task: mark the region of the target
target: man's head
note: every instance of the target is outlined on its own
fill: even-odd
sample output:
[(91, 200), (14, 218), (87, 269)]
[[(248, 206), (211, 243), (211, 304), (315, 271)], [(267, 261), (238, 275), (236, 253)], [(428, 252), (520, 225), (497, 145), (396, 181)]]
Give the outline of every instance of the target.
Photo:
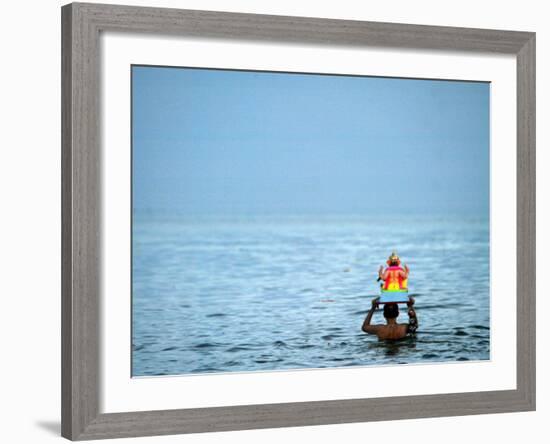
[(396, 304), (390, 303), (392, 304), (385, 304), (384, 307), (383, 312), (383, 316), (388, 320), (395, 319), (399, 316), (399, 312), (398, 305)]
[(392, 252), (387, 261), (387, 264), (390, 266), (399, 266), (401, 261), (400, 260), (399, 256), (394, 252)]

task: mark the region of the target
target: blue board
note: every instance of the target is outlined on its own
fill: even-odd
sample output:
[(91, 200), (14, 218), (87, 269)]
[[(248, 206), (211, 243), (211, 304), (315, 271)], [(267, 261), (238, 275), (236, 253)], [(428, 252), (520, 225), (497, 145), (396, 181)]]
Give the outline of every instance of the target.
[(409, 302), (408, 292), (403, 291), (387, 292), (382, 291), (380, 298), (378, 302), (381, 304), (390, 303), (405, 303)]

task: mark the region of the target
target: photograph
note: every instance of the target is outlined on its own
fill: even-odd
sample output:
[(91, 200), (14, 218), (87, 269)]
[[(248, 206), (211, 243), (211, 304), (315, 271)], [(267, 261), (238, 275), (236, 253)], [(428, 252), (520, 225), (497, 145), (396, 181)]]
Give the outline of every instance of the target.
[(273, 371), (490, 360), (490, 82), (160, 66), (131, 65), (132, 162), (132, 377), (237, 372)]

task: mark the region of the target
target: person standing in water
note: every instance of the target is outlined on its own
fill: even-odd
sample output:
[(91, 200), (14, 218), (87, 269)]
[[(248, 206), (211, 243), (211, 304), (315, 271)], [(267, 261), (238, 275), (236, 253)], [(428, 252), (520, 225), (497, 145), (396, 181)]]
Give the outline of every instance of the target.
[(407, 304), (408, 310), (409, 322), (404, 324), (398, 324), (397, 319), (399, 312), (398, 304), (394, 303), (388, 303), (384, 305), (383, 314), (386, 320), (386, 325), (371, 325), (372, 316), (379, 305), (377, 298), (372, 301), (372, 306), (367, 315), (361, 328), (365, 333), (377, 335), (379, 340), (396, 340), (401, 339), (412, 333), (413, 335), (418, 327), (418, 322), (415, 311), (413, 307), (414, 300), (411, 296)]
[(387, 260), (388, 269), (387, 267), (384, 271), (384, 266), (380, 266), (379, 271), (379, 280), (383, 281), (382, 290), (387, 291), (407, 291), (409, 271), (408, 265), (400, 266), (401, 262), (400, 259), (394, 251)]
[[(383, 311), (384, 318), (386, 319), (386, 325), (371, 325), (372, 316), (379, 305), (380, 298), (377, 298), (372, 301), (372, 306), (367, 315), (361, 328), (365, 333), (377, 335), (380, 340), (396, 340), (401, 339), (410, 334), (414, 334), (418, 326), (418, 321), (416, 317), (416, 313), (413, 307), (415, 301), (412, 297), (408, 297), (407, 305), (408, 309), (409, 322), (405, 324), (397, 324), (397, 318), (399, 315), (399, 308), (397, 303), (385, 303)], [(393, 251), (387, 261), (388, 268), (380, 267), (378, 280), (384, 281), (381, 287), (383, 293), (392, 292), (406, 293), (408, 290), (408, 282), (409, 270), (408, 265), (400, 266), (401, 262), (396, 253)]]

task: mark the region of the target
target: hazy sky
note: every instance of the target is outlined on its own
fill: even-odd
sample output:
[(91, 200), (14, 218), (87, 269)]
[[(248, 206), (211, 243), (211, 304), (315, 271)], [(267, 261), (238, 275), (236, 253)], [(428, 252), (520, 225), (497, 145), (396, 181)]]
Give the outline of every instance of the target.
[(489, 203), (489, 116), (490, 84), (484, 83), (378, 78), (175, 68), (133, 67), (133, 210), (187, 213), (243, 214), (272, 213), (292, 214), (345, 213), (363, 214), (414, 213), (465, 213), (486, 217)]

